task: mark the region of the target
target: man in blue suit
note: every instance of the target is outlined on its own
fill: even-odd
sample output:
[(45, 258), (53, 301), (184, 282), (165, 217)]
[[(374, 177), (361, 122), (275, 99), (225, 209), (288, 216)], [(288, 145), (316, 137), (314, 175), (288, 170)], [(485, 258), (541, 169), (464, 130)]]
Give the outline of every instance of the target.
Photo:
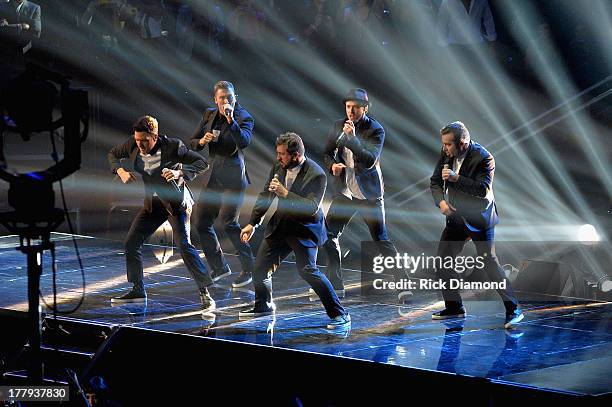
[(313, 161), (305, 156), (305, 149), (301, 139), (296, 133), (285, 133), (278, 137), (276, 143), (277, 160), (271, 170), (267, 181), (254, 206), (249, 224), (242, 229), (241, 236), (244, 241), (248, 241), (252, 236), (256, 227), (260, 225), (274, 198), (278, 199), (277, 209), (267, 225), (264, 238), (257, 255), (254, 272), (255, 303), (253, 307), (240, 312), (240, 317), (252, 317), (270, 314), (276, 310), (272, 297), (272, 275), (282, 261), (293, 250), (299, 274), (312, 288), (320, 298), (328, 315), (331, 319), (327, 327), (331, 329), (350, 327), (350, 316), (340, 304), (339, 300), (328, 279), (321, 273), (316, 264), (318, 246), (324, 243), (327, 238), (321, 206), (327, 183), (324, 171)]
[[(435, 204), (446, 217), (446, 226), (442, 234), (437, 254), (442, 258), (459, 256), (467, 240), (471, 239), (475, 244), (478, 256), (484, 257), (484, 270), (491, 281), (500, 282), (506, 279), (505, 274), (499, 263), (495, 252), (494, 229), (498, 221), (497, 211), (493, 191), (493, 184), (495, 161), (491, 153), (479, 144), (471, 140), (469, 131), (462, 122), (457, 121), (444, 126), (440, 131), (443, 148), (430, 181), (430, 188)], [(437, 320), (466, 317), (459, 290), (449, 288), (442, 291), (446, 309), (433, 314), (432, 318)], [(510, 328), (523, 319), (523, 314), (507, 280), (507, 288), (497, 290), (506, 308), (505, 328)], [(439, 277), (448, 283), (451, 278), (458, 278), (453, 269), (438, 269)]]
[(200, 195), (198, 206), (198, 219), (197, 228), (200, 238), (201, 245), (212, 271), (212, 279), (216, 281), (231, 274), (231, 270), (221, 248), (214, 227), (215, 218), (221, 217), (226, 234), (238, 252), (243, 271), (233, 283), (233, 287), (241, 287), (251, 283), (254, 259), (251, 248), (248, 242), (241, 241), (239, 220), (240, 210), (244, 200), (245, 190), (250, 182), (245, 165), (244, 151), (251, 143), (254, 121), (250, 114), (237, 101), (233, 84), (226, 81), (218, 81), (213, 90), (216, 107), (207, 109), (191, 138), (191, 148), (197, 151), (207, 149), (210, 166), (210, 177)]
[[(325, 169), (333, 176), (334, 194), (326, 219), (328, 239), (324, 246), (327, 257), (326, 275), (330, 280), (336, 293), (342, 298), (345, 294), (341, 266), (341, 252), (339, 239), (344, 229), (357, 212), (367, 224), (372, 239), (377, 242), (383, 256), (396, 256), (397, 250), (387, 235), (384, 204), (384, 185), (380, 162), (385, 136), (385, 132), (380, 123), (367, 115), (369, 104), (367, 92), (362, 89), (351, 89), (343, 100), (347, 117), (335, 122), (328, 136), (324, 155)], [(400, 300), (411, 293), (408, 291), (401, 291), (397, 294)]]

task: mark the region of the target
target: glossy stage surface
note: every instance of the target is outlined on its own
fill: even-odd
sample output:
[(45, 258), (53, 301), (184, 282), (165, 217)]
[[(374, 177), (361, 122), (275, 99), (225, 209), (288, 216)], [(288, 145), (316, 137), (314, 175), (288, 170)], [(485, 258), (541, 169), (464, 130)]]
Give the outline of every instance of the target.
[[(300, 279), (292, 261), (285, 261), (273, 277), (274, 293), (277, 310), (276, 315), (240, 321), (238, 311), (253, 301), (253, 292), (248, 289), (231, 289), (231, 282), (240, 270), (236, 256), (228, 255), (234, 274), (219, 281), (210, 291), (218, 306), (214, 313), (202, 315), (197, 290), (177, 253), (163, 265), (153, 254), (151, 245), (144, 250), (145, 280), (148, 296), (147, 304), (111, 306), (110, 298), (126, 291), (130, 285), (126, 282), (124, 257), (121, 242), (81, 236), (77, 239), (87, 282), (84, 304), (69, 317), (108, 324), (118, 324), (225, 339), (366, 360), (375, 362), (492, 379), (506, 382), (580, 394), (601, 395), (612, 391), (612, 303), (583, 300), (522, 303), (526, 319), (511, 330), (503, 329), (504, 309), (494, 292), (490, 299), (471, 298), (465, 301), (468, 314), (465, 320), (431, 321), (431, 313), (441, 308), (442, 303), (435, 291), (415, 293), (405, 305), (399, 306), (394, 296), (361, 296), (359, 272), (347, 270), (344, 277), (347, 287), (346, 298), (341, 300), (352, 316), (351, 330), (337, 332), (326, 329), (328, 319), (318, 298), (309, 295), (306, 283)], [(13, 236), (0, 237), (0, 308), (27, 310), (27, 275), (25, 255), (16, 250), (17, 238)], [(74, 307), (81, 293), (81, 274), (70, 235), (53, 234), (56, 246), (58, 297), (62, 310)], [(50, 254), (45, 252), (41, 289), (47, 302), (52, 300)]]

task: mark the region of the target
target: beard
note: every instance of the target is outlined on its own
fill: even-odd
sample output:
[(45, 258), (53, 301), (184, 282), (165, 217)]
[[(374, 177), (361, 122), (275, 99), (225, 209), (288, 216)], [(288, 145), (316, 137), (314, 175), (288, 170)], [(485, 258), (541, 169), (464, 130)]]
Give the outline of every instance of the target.
[(287, 170), (297, 167), (299, 164), (299, 160), (292, 158), (291, 161), (284, 166), (282, 167)]

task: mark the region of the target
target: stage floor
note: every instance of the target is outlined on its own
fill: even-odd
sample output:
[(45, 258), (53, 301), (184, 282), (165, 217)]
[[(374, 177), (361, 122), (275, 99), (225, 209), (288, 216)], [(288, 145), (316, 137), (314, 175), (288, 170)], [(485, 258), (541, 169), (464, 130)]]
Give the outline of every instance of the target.
[[(352, 316), (352, 330), (336, 332), (325, 329), (328, 319), (318, 298), (309, 296), (307, 284), (300, 279), (293, 263), (285, 261), (274, 276), (274, 294), (277, 307), (276, 315), (249, 320), (239, 320), (238, 311), (253, 301), (253, 291), (232, 289), (231, 282), (240, 269), (236, 256), (227, 255), (235, 274), (222, 280), (210, 291), (218, 306), (214, 313), (202, 315), (196, 287), (177, 253), (164, 265), (154, 257), (150, 248), (144, 251), (145, 279), (148, 295), (148, 304), (112, 306), (109, 300), (129, 288), (125, 275), (125, 265), (121, 242), (81, 236), (77, 239), (87, 282), (85, 299), (81, 308), (69, 316), (77, 319), (197, 335), (353, 358), (396, 365), (491, 379), (503, 382), (581, 394), (598, 395), (612, 392), (612, 304), (585, 300), (522, 303), (526, 318), (514, 330), (503, 329), (504, 309), (500, 300), (466, 300), (468, 315), (464, 321), (456, 320), (441, 322), (431, 320), (431, 313), (443, 305), (434, 292), (416, 293), (407, 304), (399, 306), (392, 296), (375, 298), (362, 296), (360, 290), (360, 273), (346, 270), (347, 296), (341, 301)], [(0, 237), (0, 308), (27, 310), (27, 275), (25, 255), (15, 250), (17, 238), (13, 236)], [(81, 292), (81, 275), (70, 235), (54, 234), (56, 246), (58, 294), (63, 310), (75, 305)], [(48, 302), (52, 300), (50, 255), (45, 253), (41, 289)]]

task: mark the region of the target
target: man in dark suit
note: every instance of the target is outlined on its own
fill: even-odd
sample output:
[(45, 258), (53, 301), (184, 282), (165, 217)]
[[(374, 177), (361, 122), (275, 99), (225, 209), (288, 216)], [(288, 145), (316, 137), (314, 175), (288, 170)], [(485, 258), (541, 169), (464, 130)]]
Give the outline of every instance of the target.
[(224, 256), (214, 228), (215, 219), (220, 216), (223, 223), (226, 234), (238, 252), (243, 271), (233, 283), (233, 287), (241, 287), (251, 283), (254, 259), (250, 245), (240, 239), (239, 215), (247, 186), (250, 182), (245, 165), (244, 149), (251, 143), (254, 121), (250, 114), (237, 102), (234, 87), (230, 82), (220, 81), (214, 85), (214, 99), (217, 106), (205, 111), (198, 127), (192, 135), (191, 148), (198, 151), (208, 148), (209, 161), (211, 166), (210, 177), (200, 195), (198, 206), (198, 223), (197, 228), (200, 238), (202, 248), (213, 271), (212, 276), (214, 282), (232, 273)]
[(321, 273), (316, 264), (317, 248), (326, 241), (324, 218), (321, 206), (326, 187), (326, 174), (314, 161), (304, 156), (305, 150), (301, 139), (296, 133), (285, 133), (278, 137), (276, 143), (277, 160), (271, 170), (267, 181), (254, 206), (249, 223), (241, 230), (241, 238), (246, 242), (252, 237), (255, 227), (260, 225), (274, 198), (278, 197), (278, 206), (265, 231), (265, 236), (257, 255), (254, 271), (255, 307), (240, 312), (240, 317), (250, 317), (270, 314), (276, 309), (272, 297), (272, 275), (286, 256), (293, 250), (299, 274), (312, 288), (320, 298), (331, 321), (328, 325), (330, 329), (350, 327), (350, 316), (341, 305), (328, 279)]
[(27, 0), (13, 0), (11, 1), (2, 1), (0, 8), (0, 27), (4, 33), (9, 30), (14, 34), (26, 37), (29, 40), (33, 38), (39, 38), (41, 33), (41, 10), (40, 6)]
[[(495, 252), (494, 229), (498, 221), (497, 211), (493, 191), (493, 183), (495, 164), (493, 156), (483, 147), (470, 139), (469, 131), (462, 122), (457, 121), (444, 126), (440, 131), (443, 148), (430, 181), (430, 187), (435, 204), (446, 217), (446, 227), (442, 233), (437, 255), (443, 258), (447, 256), (456, 257), (462, 250), (467, 240), (471, 239), (475, 244), (478, 256), (484, 257), (484, 270), (491, 281), (500, 282), (506, 279), (504, 272), (499, 263)], [(449, 288), (442, 291), (446, 309), (432, 314), (433, 319), (465, 318), (465, 312), (459, 290)], [(507, 280), (507, 288), (497, 290), (506, 308), (505, 328), (510, 328), (523, 319), (523, 314)], [(453, 269), (441, 269), (437, 271), (441, 279), (447, 282), (458, 277)]]
[[(385, 221), (384, 198), (384, 186), (380, 162), (385, 136), (384, 128), (374, 119), (368, 116), (369, 100), (366, 91), (362, 89), (351, 89), (343, 100), (347, 117), (335, 122), (327, 138), (324, 158), (326, 170), (333, 176), (334, 194), (326, 219), (328, 239), (324, 246), (327, 257), (326, 275), (330, 280), (337, 294), (342, 298), (345, 293), (341, 268), (341, 252), (339, 239), (344, 229), (356, 213), (359, 213), (367, 225), (372, 239), (377, 242), (383, 256), (395, 256), (398, 252), (388, 236)], [(397, 294), (400, 300), (411, 293), (407, 291), (401, 291)]]
[(125, 240), (126, 261), (128, 281), (134, 284), (132, 290), (123, 296), (112, 298), (112, 303), (141, 302), (147, 301), (143, 281), (142, 245), (167, 219), (171, 224), (175, 243), (179, 248), (183, 260), (199, 289), (203, 311), (210, 311), (216, 308), (207, 288), (214, 283), (189, 238), (189, 219), (194, 198), (184, 181), (190, 181), (207, 169), (208, 165), (200, 155), (188, 149), (181, 140), (158, 135), (158, 121), (150, 116), (143, 116), (136, 121), (133, 127), (134, 136), (123, 143), (112, 148), (108, 155), (108, 161), (112, 171), (118, 175), (123, 183), (127, 184), (135, 179), (135, 175), (122, 167), (120, 159), (128, 159), (133, 165), (134, 171), (142, 175), (145, 189), (144, 207), (136, 215)]

